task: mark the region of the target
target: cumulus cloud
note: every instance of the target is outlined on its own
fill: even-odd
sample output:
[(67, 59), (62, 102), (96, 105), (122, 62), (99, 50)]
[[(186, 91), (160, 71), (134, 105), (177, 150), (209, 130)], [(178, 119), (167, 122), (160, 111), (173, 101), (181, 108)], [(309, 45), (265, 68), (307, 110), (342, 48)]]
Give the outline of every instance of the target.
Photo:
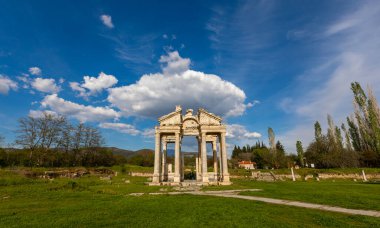
[(69, 101), (63, 99), (58, 97), (57, 94), (53, 94), (45, 96), (45, 97), (41, 103), (42, 107), (51, 109), (50, 110), (59, 114), (78, 119), (80, 121), (86, 122), (89, 121), (103, 121), (109, 119), (117, 119), (121, 116), (118, 112), (111, 108), (107, 107), (95, 107), (91, 105), (87, 106)]
[(84, 82), (82, 85), (82, 87), (87, 89), (91, 91), (89, 92), (99, 92), (103, 90), (104, 89), (109, 88), (116, 84), (119, 81), (112, 75), (108, 75), (102, 72), (101, 72), (98, 77), (84, 76)]
[(31, 86), (35, 89), (41, 92), (48, 93), (58, 93), (61, 89), (60, 87), (56, 85), (55, 79), (49, 78), (36, 78), (31, 82)]
[(140, 116), (156, 118), (173, 110), (176, 105), (181, 105), (185, 108), (191, 108), (195, 110), (201, 107), (218, 115), (225, 116), (238, 116), (243, 114), (250, 104), (245, 104), (246, 96), (243, 90), (230, 82), (226, 81), (215, 75), (187, 69), (191, 60), (185, 60), (178, 55), (178, 52), (172, 52), (166, 56), (162, 56), (160, 61), (169, 64), (163, 68), (165, 74), (160, 73), (143, 75), (135, 84), (109, 89), (108, 101), (123, 112), (127, 116)]
[(56, 112), (48, 110), (30, 110), (29, 112), (29, 116), (35, 118), (39, 118), (44, 117), (45, 114), (51, 115), (56, 117), (59, 116)]
[(227, 126), (227, 132), (226, 137), (232, 139), (238, 140), (249, 139), (254, 139), (261, 138), (261, 134), (257, 132), (251, 132), (246, 129), (243, 125), (235, 124), (230, 124), (228, 125)]
[(17, 83), (7, 77), (0, 74), (0, 93), (3, 94), (8, 94), (9, 90), (17, 90), (18, 88), (18, 87)]
[(183, 58), (179, 55), (178, 51), (172, 51), (174, 52), (169, 52), (168, 55), (165, 55), (161, 56), (159, 61), (162, 63), (166, 64), (167, 65), (163, 67), (163, 70), (164, 74), (180, 74), (188, 70), (191, 62), (189, 58)]
[(100, 122), (99, 127), (107, 129), (112, 129), (122, 133), (130, 134), (131, 135), (135, 135), (133, 136), (140, 134), (140, 131), (136, 129), (133, 125), (122, 123), (101, 123)]
[(81, 83), (75, 82), (70, 82), (69, 84), (72, 90), (76, 92), (79, 92), (79, 96), (83, 97), (87, 97), (88, 96), (86, 92), (86, 89), (82, 88), (80, 84)]
[(73, 91), (79, 92), (79, 96), (86, 97), (100, 92), (115, 85), (118, 81), (116, 77), (112, 75), (108, 75), (103, 72), (99, 73), (98, 77), (85, 76), (83, 77), (84, 81), (81, 85), (77, 82), (69, 82), (70, 86)]
[(112, 22), (112, 17), (109, 15), (101, 15), (100, 18), (104, 25), (108, 27), (109, 28), (114, 28), (114, 26)]
[(143, 132), (141, 132), (141, 136), (142, 135), (147, 138), (153, 138), (155, 135), (155, 129), (153, 128), (147, 128), (146, 130), (145, 128)]
[(40, 68), (38, 67), (30, 67), (29, 69), (29, 73), (33, 75), (37, 75), (37, 76), (41, 75), (42, 72)]

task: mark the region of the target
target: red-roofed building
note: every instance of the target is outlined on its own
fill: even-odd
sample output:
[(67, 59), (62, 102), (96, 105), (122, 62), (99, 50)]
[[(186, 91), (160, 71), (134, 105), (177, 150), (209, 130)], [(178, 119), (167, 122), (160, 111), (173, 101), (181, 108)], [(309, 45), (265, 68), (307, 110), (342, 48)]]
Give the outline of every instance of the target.
[(238, 161), (239, 168), (250, 169), (255, 169), (256, 164), (255, 162), (247, 161), (240, 161), (239, 163)]

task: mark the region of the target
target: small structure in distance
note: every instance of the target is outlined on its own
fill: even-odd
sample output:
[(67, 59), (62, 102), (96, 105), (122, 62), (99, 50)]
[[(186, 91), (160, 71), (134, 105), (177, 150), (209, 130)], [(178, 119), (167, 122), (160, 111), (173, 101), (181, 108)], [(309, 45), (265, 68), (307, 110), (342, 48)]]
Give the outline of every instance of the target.
[(256, 168), (255, 167), (256, 163), (251, 161), (242, 161), (238, 162), (238, 164), (239, 168), (243, 168), (248, 170), (252, 170)]

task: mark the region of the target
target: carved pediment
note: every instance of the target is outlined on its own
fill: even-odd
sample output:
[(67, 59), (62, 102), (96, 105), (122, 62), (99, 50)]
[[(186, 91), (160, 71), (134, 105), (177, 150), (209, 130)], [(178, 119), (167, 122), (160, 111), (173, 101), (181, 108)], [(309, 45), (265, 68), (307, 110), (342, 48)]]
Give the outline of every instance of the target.
[(177, 107), (175, 111), (161, 117), (158, 120), (160, 124), (160, 126), (180, 125), (181, 125), (182, 121), (182, 109), (179, 107)]
[(206, 111), (203, 109), (199, 109), (198, 113), (199, 123), (201, 125), (221, 125), (221, 121), (222, 121), (221, 117), (218, 116), (212, 113), (210, 113)]
[(222, 125), (221, 121), (222, 121), (221, 117), (218, 116), (212, 113), (210, 113), (203, 109), (199, 109), (198, 111), (198, 115), (197, 116), (193, 116), (192, 112), (194, 111), (191, 109), (186, 110), (186, 115), (182, 116), (182, 108), (179, 106), (177, 106), (175, 111), (163, 116), (158, 119), (160, 126), (182, 126), (182, 129), (187, 132), (191, 129), (194, 131), (199, 128), (200, 125), (205, 126), (203, 125), (214, 126), (218, 126)]
[(185, 119), (182, 126), (183, 132), (183, 134), (188, 135), (198, 135), (199, 133), (199, 127), (197, 119), (193, 117), (189, 117)]

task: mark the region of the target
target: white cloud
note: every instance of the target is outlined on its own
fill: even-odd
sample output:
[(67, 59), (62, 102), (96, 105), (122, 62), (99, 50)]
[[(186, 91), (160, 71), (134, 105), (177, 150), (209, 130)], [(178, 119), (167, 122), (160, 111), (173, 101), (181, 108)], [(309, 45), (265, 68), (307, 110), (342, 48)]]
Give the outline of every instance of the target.
[(81, 87), (81, 85), (77, 82), (70, 82), (69, 84), (72, 90), (78, 92), (79, 92), (79, 96), (83, 97), (87, 97), (88, 96), (85, 89)]
[(0, 74), (0, 93), (3, 94), (8, 94), (9, 90), (17, 90), (18, 88), (18, 87), (17, 83), (7, 77)]
[(155, 135), (155, 129), (153, 128), (146, 128), (148, 129), (144, 129), (144, 131), (140, 134), (147, 138), (153, 138)]
[(102, 72), (100, 72), (98, 77), (85, 76), (83, 77), (84, 81), (84, 83), (80, 84), (77, 82), (71, 82), (69, 83), (72, 90), (75, 91), (79, 92), (79, 96), (86, 97), (100, 92), (115, 85), (118, 81), (116, 77), (112, 75), (108, 75)]
[(114, 28), (114, 26), (112, 22), (112, 17), (109, 15), (101, 15), (100, 18), (104, 25), (108, 27), (109, 28)]
[(39, 118), (44, 117), (45, 114), (48, 114), (54, 116), (59, 116), (56, 112), (48, 110), (43, 110), (45, 111), (39, 110), (30, 110), (29, 112), (29, 116), (35, 118)]
[(109, 88), (111, 87), (117, 83), (119, 81), (112, 75), (108, 75), (102, 72), (101, 72), (98, 77), (84, 76), (84, 82), (81, 86), (84, 88), (88, 89), (91, 93), (103, 91), (101, 90)]
[(178, 51), (172, 51), (174, 52), (169, 52), (168, 55), (164, 56), (164, 55), (160, 57), (160, 62), (166, 64), (166, 65), (163, 69), (164, 74), (180, 74), (188, 70), (191, 62), (189, 58), (183, 58), (179, 55)]
[[(218, 115), (225, 116), (238, 116), (243, 114), (250, 105), (244, 103), (246, 99), (245, 92), (230, 82), (223, 80), (219, 76), (191, 70), (186, 70), (182, 73), (164, 74), (158, 73), (154, 74), (144, 75), (135, 84), (109, 89), (108, 101), (123, 112), (127, 116), (140, 116), (156, 118), (173, 110), (176, 105), (182, 105), (183, 108), (191, 108), (195, 110), (201, 107)], [(170, 54), (160, 59), (171, 62), (174, 59), (184, 60), (176, 54)]]
[[(376, 95), (380, 97), (380, 65), (378, 64), (380, 44), (380, 28), (377, 23), (380, 19), (380, 4), (376, 3), (372, 4), (363, 3), (361, 7), (357, 8), (352, 12), (347, 12), (347, 15), (327, 26), (323, 33), (324, 37), (323, 44), (320, 46), (323, 57), (321, 62), (314, 64), (315, 68), (310, 70), (300, 78), (294, 87), (298, 88), (302, 95), (296, 94), (294, 98), (286, 98), (282, 100), (280, 105), (287, 113), (292, 114), (296, 120), (292, 128), (285, 132), (280, 134), (279, 138), (281, 138), (285, 146), (295, 152), (295, 142), (300, 139), (306, 147), (313, 138), (313, 123), (318, 120), (323, 123), (322, 127), (326, 128), (325, 121), (327, 114), (331, 114), (335, 120), (336, 124), (340, 126), (340, 123), (345, 122), (345, 117), (349, 115), (353, 112), (352, 102), (353, 98), (352, 92), (350, 89), (350, 83), (357, 80), (364, 88), (368, 85), (372, 87)], [(345, 36), (331, 36), (343, 32)], [(330, 54), (326, 56), (326, 52)]]
[(254, 139), (261, 138), (261, 134), (257, 132), (251, 132), (246, 129), (243, 125), (235, 124), (230, 124), (228, 125), (227, 126), (227, 132), (226, 137), (232, 139), (237, 140), (250, 139)]
[(46, 78), (36, 78), (31, 82), (31, 86), (35, 89), (41, 92), (48, 93), (58, 93), (61, 89), (60, 87), (56, 85), (55, 80), (55, 79), (50, 78), (44, 79)]
[(45, 96), (45, 97), (41, 103), (43, 108), (49, 108), (50, 110), (65, 116), (72, 117), (84, 122), (91, 121), (103, 121), (109, 119), (117, 119), (121, 116), (119, 113), (111, 108), (107, 107), (99, 107), (87, 106), (69, 101), (63, 99), (58, 97), (57, 94), (53, 94)]
[(349, 29), (355, 26), (358, 22), (357, 20), (353, 19), (344, 19), (346, 20), (342, 20), (337, 23), (333, 24), (327, 29), (325, 34), (328, 36), (333, 35), (338, 33)]
[(112, 129), (122, 133), (130, 134), (131, 135), (135, 135), (133, 136), (140, 134), (140, 131), (136, 129), (133, 125), (122, 123), (101, 123), (100, 122), (99, 127), (107, 129)]
[(37, 75), (37, 76), (41, 75), (42, 72), (40, 68), (38, 67), (30, 67), (29, 69), (29, 73), (33, 75)]

